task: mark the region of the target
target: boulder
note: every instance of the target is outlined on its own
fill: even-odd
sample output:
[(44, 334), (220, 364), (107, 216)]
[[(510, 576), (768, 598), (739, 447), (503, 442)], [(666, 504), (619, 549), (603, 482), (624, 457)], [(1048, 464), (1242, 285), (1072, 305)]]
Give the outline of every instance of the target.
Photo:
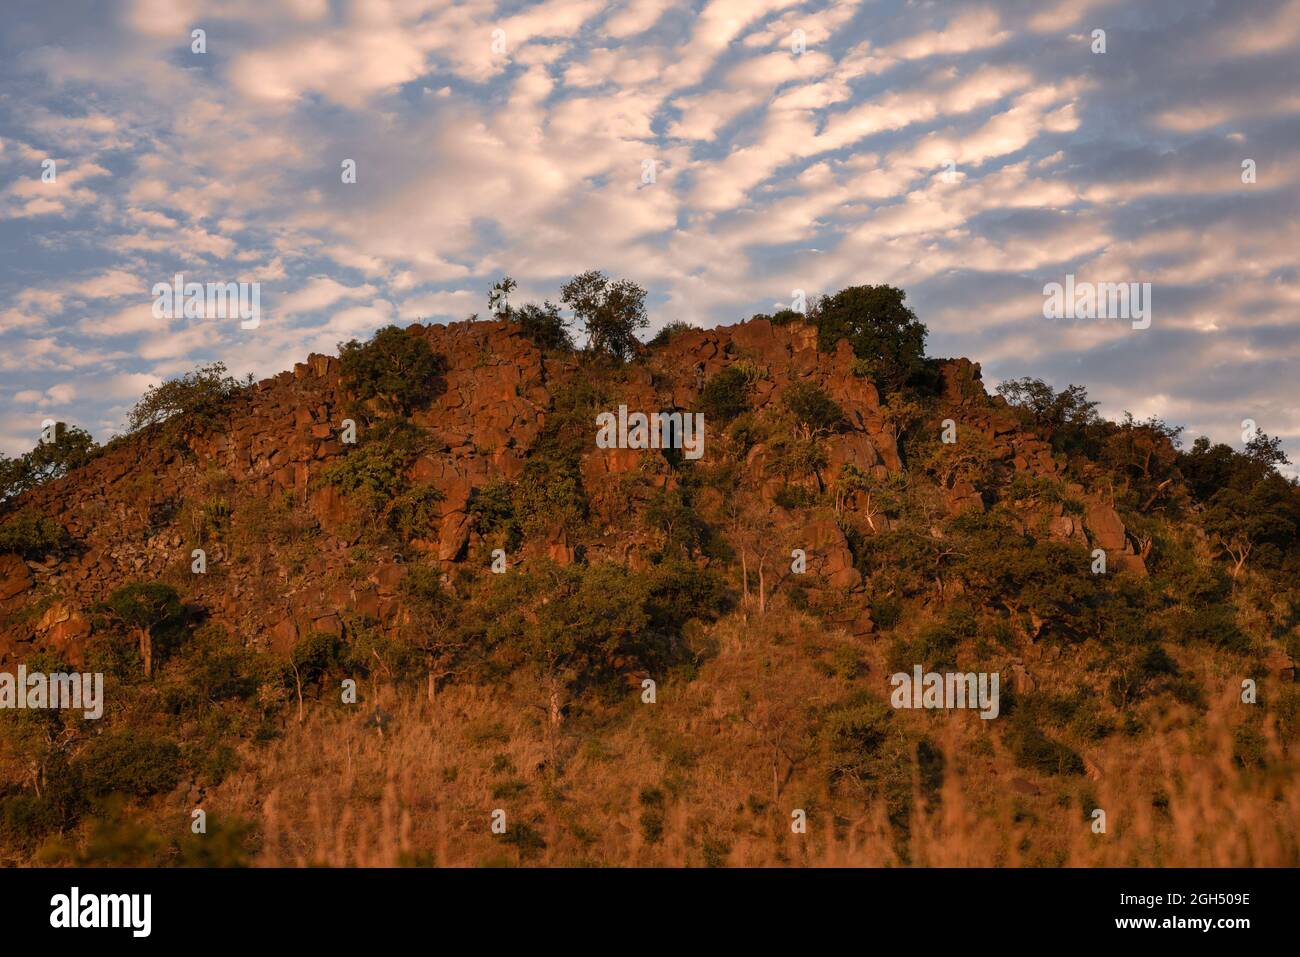
[(0, 601), (5, 601), (16, 597), (30, 589), (33, 583), (32, 575), (26, 564), (21, 557), (15, 554), (0, 554)]

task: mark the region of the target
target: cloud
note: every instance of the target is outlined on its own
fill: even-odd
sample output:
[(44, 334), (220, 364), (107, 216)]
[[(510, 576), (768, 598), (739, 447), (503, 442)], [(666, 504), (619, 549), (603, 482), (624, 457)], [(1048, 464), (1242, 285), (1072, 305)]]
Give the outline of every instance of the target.
[[(1300, 456), (1300, 405), (1286, 386), (1296, 380), (1300, 166), (1293, 149), (1300, 123), (1300, 0), (1253, 0), (1243, 6), (1102, 0), (865, 4), (850, 0), (586, 0), (336, 3), (319, 0), (142, 0), (90, 8), (75, 24), (37, 6), (14, 14), (22, 29), (0, 34), (0, 232), (7, 255), (0, 260), (0, 444), (28, 435), (32, 410), (59, 401), (70, 420), (108, 429), (147, 384), (215, 359), (265, 375), (390, 322), (442, 321), (484, 311), (487, 286), (507, 273), (536, 299), (587, 267), (630, 277), (649, 287), (653, 321), (730, 322), (805, 290), (812, 295), (862, 281), (900, 283), (929, 329), (933, 353), (973, 355), (991, 377), (1029, 374), (1086, 383), (1107, 410), (1154, 409), (1231, 440), (1233, 420), (1253, 411)], [(1065, 274), (1156, 285), (1153, 328), (1043, 323), (1041, 286)], [(181, 271), (194, 281), (262, 282), (262, 326), (153, 319), (149, 288)], [(208, 30), (208, 54), (190, 52), (189, 30)], [(1090, 53), (1092, 28), (1107, 29), (1108, 53)], [(43, 158), (56, 160), (57, 182), (40, 181)], [(357, 162), (357, 182), (341, 181), (342, 160)], [(1257, 183), (1242, 183), (1242, 160), (1256, 162)]]

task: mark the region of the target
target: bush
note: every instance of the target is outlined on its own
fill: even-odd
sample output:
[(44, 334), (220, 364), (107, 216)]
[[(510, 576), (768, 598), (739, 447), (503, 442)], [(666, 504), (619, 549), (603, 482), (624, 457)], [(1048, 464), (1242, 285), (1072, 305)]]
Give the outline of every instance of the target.
[(663, 327), (659, 331), (647, 344), (653, 348), (660, 347), (668, 344), (672, 339), (680, 334), (698, 330), (698, 327), (684, 321), (676, 320), (670, 322)]
[(38, 560), (53, 552), (59, 551), (70, 543), (70, 537), (63, 526), (33, 508), (22, 508), (0, 525), (0, 553), (16, 553), (27, 559)]
[(108, 618), (110, 623), (125, 629), (137, 642), (145, 676), (151, 675), (155, 663), (162, 663), (178, 646), (186, 631), (186, 611), (175, 590), (164, 583), (134, 583), (118, 589), (94, 609), (98, 615)]
[(179, 782), (182, 770), (180, 747), (173, 741), (130, 729), (105, 734), (93, 740), (76, 762), (84, 786), (89, 794), (98, 797), (113, 793), (136, 797), (142, 797), (171, 791)]
[(321, 480), (338, 488), (344, 493), (358, 497), (368, 508), (377, 513), (384, 512), (388, 503), (397, 497), (405, 485), (407, 471), (428, 444), (427, 433), (404, 419), (388, 419), (372, 427), (363, 443), (321, 471)]
[(446, 496), (433, 485), (421, 485), (403, 493), (393, 500), (387, 514), (389, 527), (404, 541), (428, 536), (437, 525), (441, 514), (439, 506)]
[(339, 344), (340, 381), (358, 403), (374, 402), (389, 414), (405, 414), (430, 402), (446, 388), (442, 377), (446, 370), (446, 359), (434, 354), (425, 339), (402, 328), (390, 325), (379, 330), (370, 341), (363, 344), (355, 339)]
[(588, 510), (588, 504), (578, 463), (567, 456), (555, 457), (543, 454), (533, 456), (526, 461), (523, 473), (514, 487), (513, 508), (522, 532), (527, 535), (545, 534), (557, 525), (571, 527), (585, 520)]
[(48, 798), (25, 794), (16, 794), (0, 798), (0, 836), (5, 844), (31, 850), (43, 836), (61, 827), (63, 822), (58, 808)]
[(196, 632), (190, 648), (183, 660), (184, 670), (164, 693), (163, 704), (171, 713), (198, 712), (210, 708), (214, 703), (226, 700), (247, 700), (257, 692), (259, 663), (256, 655), (245, 648), (219, 625), (207, 625)]
[(882, 746), (890, 733), (893, 714), (888, 705), (864, 693), (828, 711), (823, 717), (819, 734), (825, 748), (832, 776), (848, 778), (863, 783), (876, 776), (879, 770), (878, 759)]
[(195, 429), (212, 426), (216, 421), (222, 407), (230, 398), (252, 382), (251, 373), (243, 380), (238, 380), (226, 374), (227, 370), (222, 362), (214, 362), (156, 386), (150, 386), (128, 414), (128, 432), (137, 432), (145, 428), (175, 419), (174, 428), (170, 429), (169, 438), (178, 438), (184, 428)]
[(806, 436), (833, 431), (843, 422), (844, 413), (824, 389), (812, 382), (800, 382), (792, 385), (786, 389), (782, 397), (783, 404), (794, 416)]
[(468, 512), (473, 519), (476, 532), (496, 544), (511, 550), (517, 547), (522, 539), (522, 533), (515, 513), (513, 485), (505, 480), (494, 478), (485, 485), (474, 489), (469, 499)]
[(52, 440), (40, 442), (30, 451), (13, 460), (0, 453), (0, 507), (40, 484), (59, 478), (89, 462), (101, 449), (87, 431), (77, 427), (68, 427), (64, 422), (54, 424)]
[(749, 390), (750, 379), (743, 370), (733, 365), (722, 370), (713, 376), (705, 383), (700, 396), (701, 409), (707, 418), (723, 424), (750, 410)]
[(1082, 775), (1085, 770), (1082, 758), (1071, 748), (1049, 738), (1035, 725), (1022, 719), (1012, 731), (1012, 749), (1014, 758), (1018, 766), (1049, 775)]
[(549, 302), (539, 306), (530, 303), (517, 310), (512, 310), (505, 313), (505, 318), (516, 323), (524, 334), (540, 348), (564, 352), (572, 352), (573, 344), (564, 319), (560, 316), (559, 307)]

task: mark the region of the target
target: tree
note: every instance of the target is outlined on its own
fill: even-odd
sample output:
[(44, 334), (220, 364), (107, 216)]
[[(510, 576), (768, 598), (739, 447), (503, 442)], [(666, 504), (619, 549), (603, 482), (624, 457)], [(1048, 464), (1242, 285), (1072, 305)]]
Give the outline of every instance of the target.
[(484, 610), (489, 641), (499, 643), (521, 655), (534, 668), (544, 699), (542, 706), (547, 718), (550, 767), (555, 768), (555, 736), (562, 720), (566, 694), (576, 691), (615, 673), (620, 662), (637, 660), (647, 636), (646, 583), (623, 567), (610, 562), (587, 566), (561, 566), (547, 559), (526, 570), (514, 571), (497, 584)]
[(901, 505), (906, 489), (906, 478), (900, 473), (893, 473), (882, 479), (877, 477), (873, 472), (864, 472), (852, 463), (845, 462), (832, 485), (834, 496), (834, 510), (837, 517), (841, 515), (844, 508), (851, 500), (860, 509), (872, 531), (876, 531), (875, 517), (889, 511), (896, 509)]
[(1257, 547), (1268, 544), (1277, 549), (1294, 548), (1300, 533), (1300, 490), (1274, 471), (1247, 489), (1230, 486), (1219, 491), (1211, 498), (1204, 515), (1205, 526), (1215, 542), (1233, 563), (1232, 576), (1235, 582), (1246, 562)]
[(681, 320), (675, 320), (668, 323), (649, 341), (648, 345), (652, 347), (658, 347), (666, 345), (675, 337), (681, 334), (698, 331), (698, 327)]
[(1247, 444), (1245, 453), (1240, 453), (1221, 443), (1212, 446), (1206, 437), (1197, 438), (1190, 451), (1178, 457), (1177, 466), (1195, 498), (1205, 505), (1204, 524), (1213, 541), (1233, 564), (1232, 575), (1234, 583), (1248, 560), (1277, 565), (1293, 554), (1300, 539), (1300, 486), (1278, 473), (1277, 466), (1288, 462), (1278, 440), (1259, 431)]
[(59, 478), (88, 463), (101, 448), (84, 429), (59, 422), (54, 425), (52, 440), (39, 442), (31, 451), (12, 459), (0, 453), (0, 507), (20, 495), (41, 484)]
[(819, 346), (825, 352), (833, 351), (839, 339), (848, 339), (857, 357), (870, 363), (871, 376), (883, 393), (897, 391), (921, 377), (926, 369), (924, 354), (927, 328), (904, 303), (907, 294), (902, 290), (888, 285), (864, 285), (846, 288), (831, 296), (823, 296), (813, 310), (812, 320), (818, 330)]
[(185, 624), (185, 610), (175, 590), (164, 583), (136, 583), (117, 589), (100, 608), (120, 624), (134, 633), (137, 638), (145, 676), (152, 676), (155, 651), (161, 655), (171, 650), (183, 633)]
[(566, 322), (560, 314), (559, 307), (547, 300), (540, 306), (530, 303), (517, 310), (509, 311), (505, 317), (515, 322), (523, 333), (540, 348), (568, 352), (574, 348)]
[(88, 432), (76, 426), (69, 427), (63, 422), (55, 423), (53, 440), (39, 443), (26, 455), (32, 484), (39, 484), (59, 478), (89, 462), (100, 447)]
[(220, 362), (214, 362), (149, 388), (128, 414), (128, 432), (137, 432), (147, 427), (176, 420), (176, 428), (170, 430), (170, 438), (178, 438), (183, 428), (195, 429), (210, 426), (215, 422), (221, 408), (228, 399), (252, 382), (251, 373), (243, 380), (238, 380), (226, 374), (226, 366)]
[(843, 422), (844, 413), (824, 389), (812, 382), (797, 382), (787, 388), (782, 397), (783, 403), (795, 418), (800, 433), (805, 440), (832, 432)]
[(750, 583), (751, 566), (757, 573), (759, 614), (766, 614), (767, 596), (766, 579), (767, 563), (781, 551), (781, 538), (776, 532), (775, 512), (772, 506), (760, 498), (736, 494), (729, 497), (727, 505), (732, 539), (739, 545), (742, 570), (742, 600), (747, 610), (751, 600)]
[(327, 632), (314, 631), (300, 639), (291, 649), (287, 670), (292, 673), (297, 699), (297, 719), (300, 724), (304, 721), (303, 699), (303, 684), (308, 681), (319, 682), (333, 665), (337, 664), (340, 650), (338, 636)]
[(509, 304), (509, 296), (517, 287), (517, 283), (508, 276), (504, 277), (492, 286), (489, 292), (488, 299), (489, 309), (499, 318), (509, 318), (511, 311)]
[(1087, 430), (1099, 420), (1096, 411), (1098, 403), (1090, 400), (1084, 387), (1071, 384), (1059, 393), (1041, 379), (1026, 377), (1000, 383), (996, 390), (1010, 404), (1019, 410), (1028, 423), (1039, 430), (1057, 451), (1067, 452), (1082, 448)]
[(1133, 507), (1142, 512), (1150, 511), (1159, 501), (1173, 502), (1175, 492), (1181, 492), (1178, 482), (1181, 477), (1177, 470), (1180, 427), (1171, 426), (1155, 416), (1139, 422), (1127, 411), (1121, 423), (1104, 422), (1092, 429), (1106, 435), (1095, 455), (1099, 462), (1112, 470), (1120, 479)]
[(339, 344), (341, 381), (359, 404), (373, 400), (389, 414), (405, 415), (431, 401), (446, 388), (442, 378), (446, 370), (446, 360), (434, 353), (425, 339), (395, 325), (390, 325), (379, 330), (372, 339), (364, 344), (355, 339)]
[(561, 288), (562, 302), (573, 310), (576, 318), (583, 324), (588, 337), (587, 349), (595, 353), (606, 353), (621, 363), (634, 355), (640, 345), (635, 333), (649, 324), (645, 309), (646, 289), (628, 280), (612, 281), (599, 271), (590, 271), (576, 276)]
[(1274, 470), (1280, 465), (1290, 464), (1290, 460), (1282, 449), (1280, 437), (1271, 437), (1259, 429), (1246, 444), (1245, 454), (1247, 458), (1261, 466), (1266, 470)]

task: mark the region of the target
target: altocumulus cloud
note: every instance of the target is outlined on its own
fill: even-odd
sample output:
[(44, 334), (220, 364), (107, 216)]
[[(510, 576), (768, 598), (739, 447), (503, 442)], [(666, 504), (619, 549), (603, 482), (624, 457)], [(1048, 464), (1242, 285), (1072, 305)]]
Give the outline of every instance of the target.
[[(42, 417), (60, 416), (108, 436), (142, 385), (213, 358), (263, 376), (387, 321), (449, 321), (483, 309), (486, 286), (507, 270), (527, 296), (544, 296), (575, 271), (598, 267), (648, 286), (654, 321), (720, 322), (860, 281), (900, 284), (931, 328), (931, 351), (983, 361), (989, 381), (1028, 374), (1088, 385), (1107, 413), (1155, 414), (1234, 444), (1250, 417), (1300, 455), (1297, 391), (1300, 219), (1300, 0), (1246, 0), (1232, 4), (1079, 0), (920, 4), (894, 0), (631, 0), (284, 2), (117, 2), (50, 3), (6, 11), (0, 57), (0, 441), (9, 453), (32, 446)], [(179, 272), (197, 281), (261, 282), (265, 320), (258, 328), (151, 318), (149, 288)], [(1070, 275), (1092, 282), (1151, 282), (1153, 326), (1044, 321), (1042, 287)], [(192, 30), (203, 29), (206, 53), (192, 52)], [(342, 183), (343, 161), (355, 162), (356, 183)], [(1241, 181), (1244, 161), (1253, 160), (1255, 183)]]

